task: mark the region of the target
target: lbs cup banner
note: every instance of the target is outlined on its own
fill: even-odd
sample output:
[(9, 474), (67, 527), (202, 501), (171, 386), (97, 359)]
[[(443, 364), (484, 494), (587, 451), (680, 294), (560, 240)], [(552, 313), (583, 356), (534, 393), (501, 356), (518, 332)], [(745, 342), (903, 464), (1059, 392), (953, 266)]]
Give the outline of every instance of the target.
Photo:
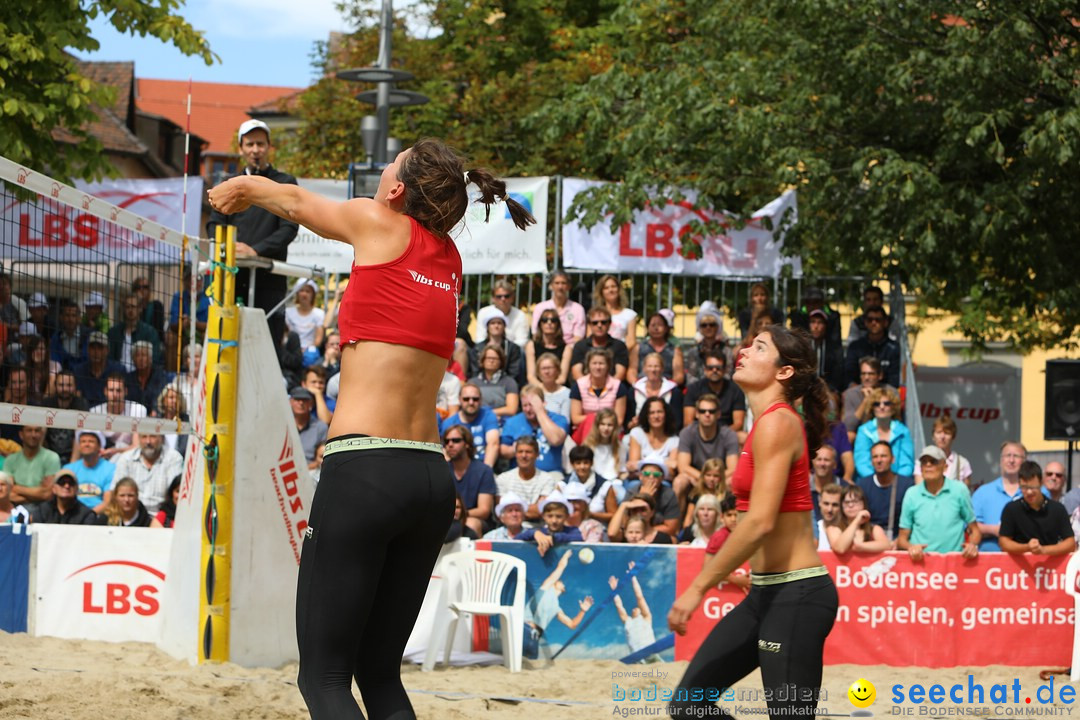
[[(721, 211), (692, 209), (695, 193), (686, 193), (688, 199), (681, 203), (657, 204), (636, 213), (632, 222), (612, 233), (607, 218), (587, 230), (576, 221), (563, 224), (563, 260), (566, 267), (622, 272), (656, 272), (691, 275), (740, 276), (778, 276), (785, 265), (790, 265), (794, 277), (801, 277), (801, 260), (783, 257), (781, 228), (797, 221), (796, 193), (789, 190), (759, 210), (741, 229), (737, 229), (730, 216)], [(693, 230), (691, 222), (715, 221), (723, 227), (723, 234), (701, 238), (701, 257), (686, 257), (682, 251), (682, 237)], [(576, 195), (600, 184), (595, 181), (568, 178), (563, 181), (563, 206), (561, 210), (565, 217)]]

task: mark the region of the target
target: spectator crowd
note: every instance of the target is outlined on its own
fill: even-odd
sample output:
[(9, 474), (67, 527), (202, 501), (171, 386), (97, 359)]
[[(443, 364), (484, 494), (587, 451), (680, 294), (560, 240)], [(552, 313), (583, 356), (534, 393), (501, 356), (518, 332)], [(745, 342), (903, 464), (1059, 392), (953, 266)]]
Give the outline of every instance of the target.
[[(534, 542), (542, 555), (555, 544), (574, 541), (685, 544), (717, 551), (738, 521), (728, 483), (753, 420), (743, 394), (731, 379), (736, 354), (767, 324), (784, 322), (807, 331), (818, 353), (819, 372), (833, 392), (831, 438), (812, 457), (815, 535), (821, 549), (845, 552), (907, 551), (915, 561), (933, 552), (1068, 554), (1080, 532), (1080, 488), (1065, 494), (1061, 463), (1038, 467), (1015, 440), (1002, 444), (1000, 477), (978, 485), (968, 461), (953, 448), (958, 428), (948, 415), (936, 420), (932, 443), (917, 454), (903, 414), (899, 326), (884, 309), (881, 289), (866, 287), (862, 308), (842, 341), (840, 317), (817, 287), (806, 288), (798, 308), (786, 314), (771, 304), (767, 285), (753, 285), (748, 306), (732, 312), (743, 337), (726, 336), (723, 311), (708, 300), (695, 313), (695, 337), (680, 341), (673, 336), (674, 313), (664, 308), (643, 319), (630, 307), (622, 282), (609, 274), (597, 279), (589, 308), (570, 298), (570, 277), (560, 271), (550, 275), (550, 296), (527, 312), (517, 305), (512, 283), (495, 281), (490, 303), (475, 312), (463, 305), (456, 345), (433, 408), (460, 501), (448, 540), (463, 537)], [(168, 316), (146, 277), (137, 277), (111, 320), (101, 293), (90, 292), (81, 304), (35, 293), (25, 302), (13, 294), (9, 276), (0, 275), (0, 382), (5, 402), (109, 414), (187, 420), (200, 346), (189, 346), (176, 366), (177, 347), (189, 326), (179, 309), (189, 307), (187, 293), (174, 295)], [(170, 526), (186, 443), (183, 436), (116, 433), (0, 425), (6, 455), (0, 480), (0, 520)], [(278, 361), (307, 464), (316, 479), (336, 402), (341, 350), (334, 297), (321, 304), (318, 284), (298, 281), (278, 341)], [(201, 291), (195, 328), (204, 331), (208, 304)]]

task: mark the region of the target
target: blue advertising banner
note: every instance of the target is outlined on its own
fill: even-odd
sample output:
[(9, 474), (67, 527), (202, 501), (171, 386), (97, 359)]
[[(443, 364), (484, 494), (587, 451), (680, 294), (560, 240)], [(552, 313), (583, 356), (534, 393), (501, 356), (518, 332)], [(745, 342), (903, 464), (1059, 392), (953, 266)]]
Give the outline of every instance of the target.
[(574, 659), (621, 659), (626, 663), (674, 660), (674, 638), (667, 628), (666, 616), (675, 598), (676, 576), (676, 548), (668, 546), (615, 545), (578, 543), (554, 546), (541, 558), (535, 544), (518, 542), (490, 542), (490, 549), (520, 558), (526, 562), (526, 623), (524, 651), (526, 657), (562, 657)]
[(25, 532), (26, 526), (5, 525), (0, 525), (0, 630), (11, 633), (27, 631), (27, 622), (29, 582), (29, 567), (31, 544), (31, 537)]

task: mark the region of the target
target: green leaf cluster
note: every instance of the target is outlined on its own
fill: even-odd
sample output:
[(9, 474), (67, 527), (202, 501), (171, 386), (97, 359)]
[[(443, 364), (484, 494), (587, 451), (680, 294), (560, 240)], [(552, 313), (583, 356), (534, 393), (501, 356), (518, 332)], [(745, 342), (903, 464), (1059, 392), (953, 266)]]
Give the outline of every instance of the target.
[[(788, 188), (799, 190), (799, 221), (787, 235), (786, 250), (801, 257), (809, 275), (895, 276), (925, 304), (957, 315), (957, 329), (974, 342), (1009, 340), (1019, 348), (1076, 346), (1080, 291), (1071, 271), (1080, 221), (1080, 16), (1074, 2), (1043, 0), (1014, 3), (937, 0), (903, 4), (884, 0), (431, 0), (421, 8), (437, 35), (414, 39), (401, 23), (395, 34), (394, 64), (418, 75), (410, 87), (432, 97), (430, 105), (392, 112), (392, 131), (405, 142), (435, 134), (466, 150), (473, 159), (508, 174), (564, 174), (620, 181), (589, 194), (573, 209), (586, 223), (623, 221), (658, 194), (677, 195), (680, 188), (697, 190), (700, 204), (747, 214)], [(360, 88), (328, 79), (311, 91), (319, 107), (342, 120), (329, 134), (314, 108), (296, 160), (338, 169), (363, 156), (358, 118), (371, 110), (345, 101)], [(378, 44), (371, 3), (355, 0), (342, 5), (360, 25), (345, 64), (371, 65)], [(335, 140), (332, 148), (318, 143), (324, 134)]]
[[(215, 58), (205, 38), (176, 13), (183, 3), (175, 0), (22, 0), (0, 4), (0, 155), (69, 182), (73, 177), (96, 179), (111, 172), (100, 141), (88, 134), (85, 127), (96, 118), (94, 106), (110, 108), (116, 99), (114, 89), (96, 84), (80, 72), (78, 63), (68, 51), (94, 51), (100, 46), (90, 33), (89, 22), (102, 14), (121, 32), (155, 37), (172, 44), (186, 54), (201, 57), (210, 65)], [(53, 131), (62, 128), (73, 142), (58, 143), (53, 140)]]

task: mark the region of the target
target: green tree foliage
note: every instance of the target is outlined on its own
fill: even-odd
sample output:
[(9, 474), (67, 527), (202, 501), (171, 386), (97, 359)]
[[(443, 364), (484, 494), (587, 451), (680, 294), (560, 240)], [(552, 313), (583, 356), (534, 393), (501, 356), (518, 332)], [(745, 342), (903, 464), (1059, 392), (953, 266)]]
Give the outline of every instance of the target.
[[(89, 23), (101, 13), (121, 32), (155, 37), (172, 44), (186, 54), (201, 57), (210, 65), (215, 58), (206, 40), (176, 13), (182, 3), (178, 0), (22, 0), (0, 4), (0, 155), (66, 180), (75, 177), (96, 180), (111, 170), (99, 141), (85, 133), (84, 126), (95, 118), (94, 106), (111, 107), (115, 92), (84, 77), (68, 50), (93, 51), (100, 45), (91, 35)], [(57, 144), (50, 133), (62, 127), (77, 138), (74, 144)]]
[[(406, 143), (424, 135), (437, 135), (466, 150), (473, 159), (508, 174), (563, 174), (618, 181), (581, 202), (575, 211), (588, 222), (621, 222), (656, 195), (674, 196), (681, 188), (698, 190), (700, 204), (747, 214), (789, 187), (799, 190), (799, 222), (787, 236), (787, 251), (802, 256), (807, 274), (895, 276), (926, 305), (958, 314), (958, 329), (972, 341), (1009, 340), (1021, 348), (1075, 344), (1080, 310), (1080, 286), (1071, 275), (1075, 228), (1080, 227), (1080, 187), (1076, 170), (1080, 148), (1080, 13), (1066, 0), (1031, 0), (1025, 3), (860, 0), (431, 0), (421, 8), (437, 33), (425, 39), (409, 37), (402, 23), (395, 37), (394, 64), (417, 74), (409, 87), (433, 98), (427, 106), (392, 111), (392, 132)], [(358, 118), (372, 110), (348, 100), (361, 87), (327, 79), (311, 91), (310, 117), (334, 113), (341, 124), (309, 127), (296, 158), (328, 172), (363, 157)], [(361, 26), (341, 67), (372, 64), (378, 44), (371, 0), (350, 0), (342, 5)]]
[[(429, 0), (414, 6), (423, 26), (436, 29), (429, 37), (415, 38), (408, 31), (405, 13), (397, 13), (393, 47), (393, 66), (410, 71), (417, 77), (401, 87), (428, 95), (430, 102), (424, 106), (391, 109), (391, 133), (407, 144), (423, 136), (438, 136), (466, 152), (472, 162), (508, 174), (547, 174), (554, 168), (574, 168), (583, 148), (574, 141), (545, 144), (526, 120), (547, 103), (559, 103), (569, 86), (578, 85), (610, 65), (609, 48), (595, 43), (599, 29), (618, 4), (617, 0), (517, 0), (513, 2), (450, 0)], [(308, 125), (282, 144), (278, 161), (294, 173), (344, 177), (349, 163), (365, 159), (359, 127), (362, 115), (374, 114), (374, 107), (354, 102), (352, 96), (375, 85), (342, 82), (333, 77), (333, 70), (374, 65), (378, 51), (378, 1), (351, 0), (341, 5), (346, 16), (360, 28), (336, 49), (326, 45), (318, 47), (314, 64), (327, 75), (300, 98), (300, 113)]]
[(958, 329), (972, 341), (1010, 340), (1020, 347), (1075, 345), (1080, 308), (1080, 285), (1072, 277), (1073, 233), (1080, 224), (1080, 190), (1076, 171), (1080, 141), (1080, 29), (1075, 4), (1053, 0), (1019, 3), (815, 1), (645, 0), (624, 4), (611, 20), (612, 66), (535, 117), (554, 138), (583, 133), (596, 175), (623, 182), (582, 204), (581, 212), (594, 223), (602, 209), (614, 209), (619, 220), (629, 207), (640, 207), (655, 188), (696, 187), (706, 204), (748, 213), (788, 186), (799, 189), (800, 217), (787, 242), (789, 252), (801, 255), (809, 274), (860, 274), (898, 276), (926, 305), (958, 313)]

